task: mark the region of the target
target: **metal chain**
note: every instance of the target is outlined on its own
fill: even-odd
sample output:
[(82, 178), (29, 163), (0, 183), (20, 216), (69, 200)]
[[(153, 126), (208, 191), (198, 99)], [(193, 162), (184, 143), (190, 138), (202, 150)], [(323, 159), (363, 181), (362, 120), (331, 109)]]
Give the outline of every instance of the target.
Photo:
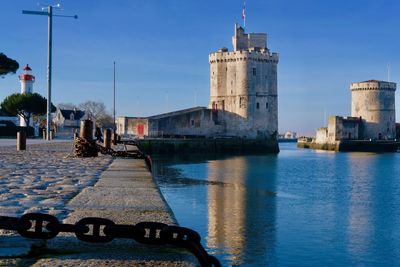
[[(132, 151), (117, 151), (111, 148), (107, 148), (98, 144), (97, 144), (95, 140), (88, 140), (80, 137), (76, 137), (75, 141), (74, 139), (75, 155), (77, 157), (97, 157), (99, 152), (105, 155), (110, 155), (113, 157), (122, 157), (129, 158), (144, 159), (147, 167), (151, 173), (152, 170), (152, 161), (149, 155), (145, 155), (145, 154), (138, 150)], [(125, 145), (136, 145), (135, 141), (120, 141), (121, 144)]]
[[(101, 154), (110, 155), (114, 157), (125, 157), (145, 159), (145, 155), (139, 151), (117, 151), (111, 148), (107, 148), (97, 143), (96, 144), (96, 140), (90, 140), (79, 137), (76, 137), (74, 141), (75, 149), (75, 156), (80, 157), (91, 157), (96, 156), (99, 151)], [(119, 142), (125, 145), (136, 145), (136, 143), (132, 141), (127, 141), (123, 142)]]
[[(102, 154), (110, 155), (114, 157), (124, 157), (129, 158), (144, 159), (147, 167), (150, 172), (152, 172), (152, 161), (150, 156), (143, 153), (139, 150), (131, 151), (118, 151), (114, 150), (111, 148), (108, 149), (96, 143), (98, 151)], [(125, 145), (123, 146), (129, 145), (133, 145), (137, 146), (136, 142), (132, 141), (119, 141), (119, 143)]]
[(39, 213), (27, 213), (20, 217), (16, 217), (0, 216), (0, 229), (7, 230), (16, 231), (22, 236), (27, 238), (44, 239), (51, 239), (57, 236), (61, 232), (74, 233), (79, 240), (92, 243), (105, 243), (110, 242), (116, 238), (123, 238), (132, 239), (139, 243), (157, 245), (164, 245), (168, 244), (187, 249), (196, 256), (202, 266), (212, 267), (213, 266), (220, 267), (221, 265), (217, 258), (208, 254), (202, 245), (200, 235), (195, 231), (188, 228), (176, 226), (170, 226), (166, 224), (155, 222), (141, 222), (135, 225), (119, 225), (108, 219), (95, 217), (90, 217), (84, 218), (73, 224), (62, 224), (55, 216)]

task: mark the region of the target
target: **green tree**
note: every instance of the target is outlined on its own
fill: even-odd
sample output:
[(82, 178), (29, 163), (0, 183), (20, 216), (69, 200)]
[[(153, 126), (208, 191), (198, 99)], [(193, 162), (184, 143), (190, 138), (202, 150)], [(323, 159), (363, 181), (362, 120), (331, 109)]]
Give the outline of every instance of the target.
[(0, 54), (0, 77), (2, 77), (10, 73), (16, 73), (16, 71), (19, 67), (19, 63), (16, 61), (12, 59), (7, 57), (5, 54), (1, 53)]
[[(0, 105), (1, 109), (14, 116), (20, 115), (25, 121), (28, 126), (32, 115), (40, 116), (46, 114), (47, 110), (47, 101), (44, 97), (37, 93), (22, 94), (17, 93), (7, 96), (4, 100)], [(52, 105), (52, 112), (56, 111), (54, 105)]]

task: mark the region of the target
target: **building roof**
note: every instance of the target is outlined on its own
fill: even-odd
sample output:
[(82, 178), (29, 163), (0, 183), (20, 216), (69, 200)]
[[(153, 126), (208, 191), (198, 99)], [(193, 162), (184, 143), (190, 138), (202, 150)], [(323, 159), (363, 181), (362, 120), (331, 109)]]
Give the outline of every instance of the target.
[(27, 63), (23, 70), (27, 71), (31, 71), (32, 70)]
[(360, 121), (360, 117), (356, 117), (346, 116), (348, 117), (343, 117), (343, 120), (350, 121)]
[(175, 111), (161, 114), (148, 117), (150, 119), (160, 119), (162, 118), (174, 116), (183, 114), (193, 112), (208, 109), (205, 107), (195, 107), (191, 108), (180, 110)]
[(378, 83), (382, 82), (386, 82), (384, 81), (372, 79), (370, 80), (369, 80), (358, 82), (361, 83), (376, 82), (380, 82)]
[(85, 112), (81, 110), (73, 110), (59, 109), (62, 115), (65, 119), (70, 119), (71, 114), (75, 115), (74, 116), (74, 120), (80, 120), (85, 114)]
[(160, 119), (173, 116), (179, 115), (183, 114), (207, 109), (207, 107), (194, 107), (192, 108), (184, 109), (166, 113), (155, 115), (147, 117), (136, 117), (120, 116), (117, 118), (121, 118), (138, 119)]

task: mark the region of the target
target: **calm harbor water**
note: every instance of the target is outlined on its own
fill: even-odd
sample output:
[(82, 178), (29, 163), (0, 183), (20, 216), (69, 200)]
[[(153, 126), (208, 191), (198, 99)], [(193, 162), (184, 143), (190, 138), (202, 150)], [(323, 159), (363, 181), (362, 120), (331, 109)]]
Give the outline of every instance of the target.
[(400, 153), (340, 153), (299, 149), (292, 143), (282, 143), (280, 155), (238, 156), (183, 158), (154, 158), (155, 177), (164, 195), (181, 225), (192, 228), (200, 233), (207, 250), (219, 258), (225, 266), (400, 266)]

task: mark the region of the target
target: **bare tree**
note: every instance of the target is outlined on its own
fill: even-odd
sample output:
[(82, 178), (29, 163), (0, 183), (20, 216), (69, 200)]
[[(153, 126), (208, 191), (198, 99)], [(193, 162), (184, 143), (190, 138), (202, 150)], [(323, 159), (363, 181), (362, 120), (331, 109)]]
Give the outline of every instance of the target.
[(72, 103), (60, 103), (56, 106), (60, 109), (72, 110), (76, 108), (77, 109), (78, 109), (77, 105), (76, 105)]
[(94, 118), (95, 118), (97, 126), (107, 128), (111, 127), (110, 128), (114, 126), (113, 118), (109, 112), (107, 112), (105, 104), (101, 102), (90, 101), (86, 101), (86, 102), (79, 104), (79, 108), (83, 110), (87, 113)]

